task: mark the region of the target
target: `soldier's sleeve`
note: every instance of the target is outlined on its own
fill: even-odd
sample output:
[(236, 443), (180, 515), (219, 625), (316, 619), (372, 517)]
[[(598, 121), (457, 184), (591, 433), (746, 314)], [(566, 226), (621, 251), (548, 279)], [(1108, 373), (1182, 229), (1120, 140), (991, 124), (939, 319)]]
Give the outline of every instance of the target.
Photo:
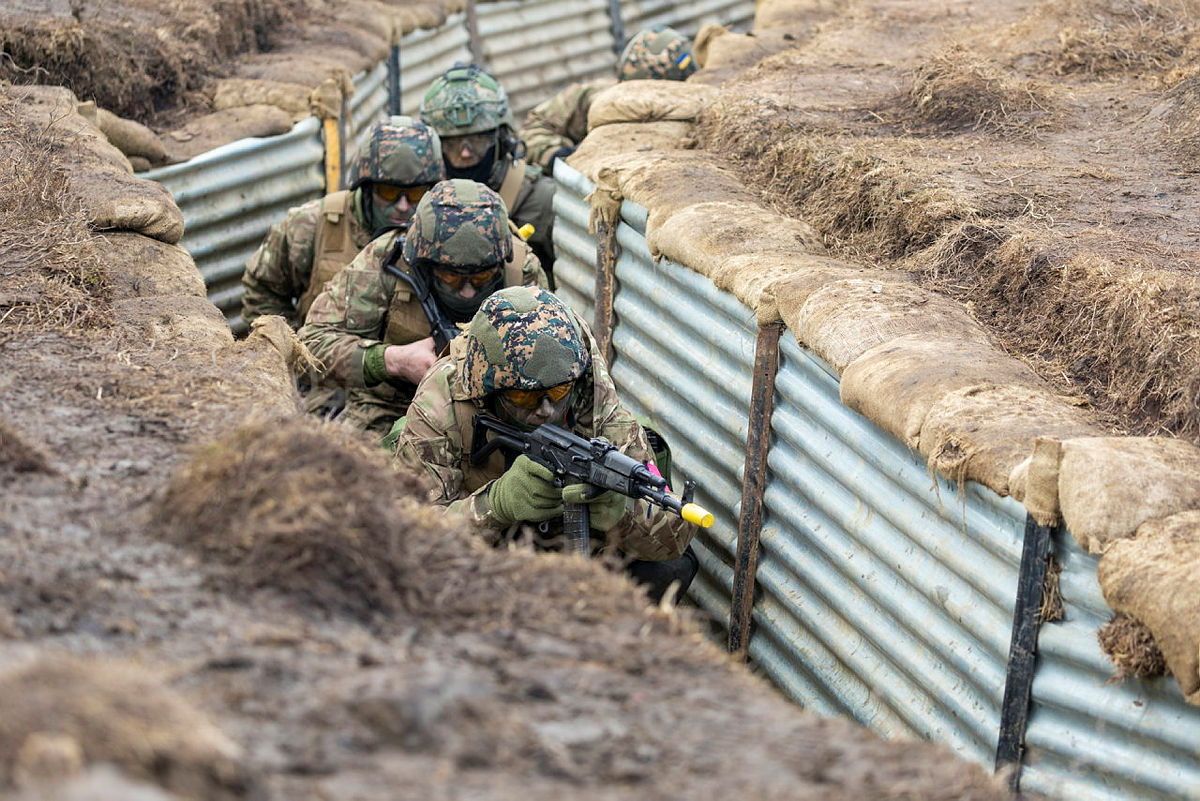
[(547, 167), (555, 153), (560, 147), (577, 145), (587, 135), (587, 115), (596, 86), (590, 84), (575, 83), (532, 109), (527, 115), (519, 137), (526, 143), (528, 161)]
[[(641, 500), (628, 503), (626, 513), (618, 523), (606, 533), (609, 542), (615, 542), (625, 554), (637, 559), (654, 561), (672, 559), (681, 556), (695, 533), (696, 526), (669, 512)], [(594, 365), (595, 391), (601, 394), (595, 426), (599, 436), (615, 444), (622, 453), (643, 462), (653, 460), (653, 455), (644, 431), (631, 412), (620, 402), (604, 362), (596, 361)]]
[(388, 309), (397, 279), (383, 272), (381, 266), (392, 245), (393, 236), (385, 236), (371, 242), (350, 264), (329, 281), (310, 309), (305, 323), (298, 332), (298, 336), (322, 365), (323, 377), (329, 381), (351, 388), (364, 388), (363, 361), (366, 349), (380, 343)]
[(433, 480), (435, 488), (433, 502), (465, 515), (469, 521), (485, 528), (498, 530), (498, 526), (488, 515), (489, 506), (487, 498), (490, 482), (472, 494), (465, 491), (463, 474), (460, 468), (464, 446), (460, 439), (449, 388), (454, 367), (450, 358), (444, 358), (433, 366), (420, 383), (407, 413), (404, 429), (396, 443), (395, 460), (399, 468), (422, 473)]
[(265, 239), (248, 261), (242, 276), (243, 294), (243, 319), (248, 323), (261, 316), (276, 314), (285, 317), (294, 328), (298, 328), (304, 321), (297, 318), (296, 300), (306, 289), (311, 275), (316, 226), (310, 203), (300, 207), (291, 209), (285, 219), (271, 226)]
[(536, 286), (549, 289), (548, 279), (538, 257), (536, 256), (531, 248), (526, 248), (526, 256), (522, 266), (522, 272), (523, 284), (526, 286)]

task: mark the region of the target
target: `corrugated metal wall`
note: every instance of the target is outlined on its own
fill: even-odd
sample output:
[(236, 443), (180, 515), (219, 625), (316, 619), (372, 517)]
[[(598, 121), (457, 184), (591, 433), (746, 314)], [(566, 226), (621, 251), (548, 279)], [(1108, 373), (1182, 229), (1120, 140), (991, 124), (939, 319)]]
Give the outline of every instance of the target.
[(711, 22), (724, 25), (742, 32), (751, 30), (754, 14), (754, 4), (729, 0), (699, 0), (684, 4), (673, 3), (668, 0), (623, 0), (620, 5), (627, 38), (643, 29), (659, 25), (668, 25), (692, 37), (703, 24)]
[[(963, 488), (930, 475), (921, 457), (840, 402), (835, 372), (784, 332), (776, 389), (750, 658), (789, 696), (817, 712), (854, 719), (885, 737), (914, 736), (940, 743), (990, 768), (995, 758), (1025, 520), (1023, 506), (972, 483)], [(753, 312), (707, 279), (671, 261), (652, 263), (644, 239), (646, 210), (626, 201), (618, 231), (613, 374), (631, 407), (649, 416), (669, 439), (681, 473), (700, 482), (698, 497), (718, 519), (697, 543), (702, 565), (692, 598), (724, 626), (729, 616), (756, 327)], [(1110, 616), (1096, 585), (1096, 562), (1059, 531), (1054, 545), (1062, 564), (1066, 620), (1042, 625), (1021, 788), (1068, 800), (1200, 798), (1200, 710), (1186, 704), (1173, 681), (1108, 683), (1113, 669), (1097, 648), (1095, 630)], [(587, 231), (589, 181), (565, 165), (556, 171), (556, 272), (561, 296), (591, 319), (596, 244)]]

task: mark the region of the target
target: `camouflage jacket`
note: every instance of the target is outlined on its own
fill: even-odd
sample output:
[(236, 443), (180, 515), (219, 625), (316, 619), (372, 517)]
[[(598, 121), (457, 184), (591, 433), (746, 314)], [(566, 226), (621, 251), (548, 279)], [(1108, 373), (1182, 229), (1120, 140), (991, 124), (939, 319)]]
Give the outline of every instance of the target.
[(588, 113), (596, 93), (615, 84), (615, 79), (601, 79), (589, 82), (573, 84), (535, 107), (527, 114), (520, 136), (526, 144), (528, 161), (548, 168), (554, 153), (561, 147), (578, 145), (586, 136), (588, 131)]
[[(427, 330), (420, 335), (389, 338), (389, 313), (396, 295), (399, 279), (383, 270), (384, 261), (392, 251), (402, 232), (390, 231), (369, 243), (347, 267), (330, 281), (310, 309), (305, 324), (298, 332), (299, 337), (323, 366), (323, 382), (344, 385), (351, 391), (348, 408), (355, 402), (354, 395), (374, 396), (374, 401), (381, 402), (398, 417), (403, 414), (415, 387), (399, 379), (368, 387), (363, 376), (363, 360), (367, 349), (376, 344), (408, 344), (429, 335)], [(522, 248), (526, 255), (521, 268), (522, 284), (546, 286), (546, 276), (531, 249)], [(414, 298), (410, 303), (420, 307)]]
[[(475, 413), (488, 413), (484, 401), (467, 399), (467, 392), (459, 377), (460, 362), (464, 357), (461, 337), (452, 344), (449, 353), (433, 366), (418, 387), (396, 446), (396, 459), (401, 468), (422, 471), (434, 478), (438, 495), (433, 501), (463, 514), (483, 528), (493, 542), (501, 538), (504, 527), (490, 515), (489, 493), (492, 482), (504, 472), (503, 460), (497, 452), (484, 468), (470, 467), (468, 459), (472, 446), (471, 421)], [(579, 399), (574, 408), (576, 422), (572, 430), (583, 438), (604, 437), (630, 456), (643, 461), (653, 458), (644, 430), (620, 400), (606, 366), (586, 325), (575, 317), (591, 355), (591, 366), (578, 381)], [(601, 537), (604, 543), (635, 559), (664, 560), (680, 557), (693, 536), (696, 526), (654, 506), (648, 516), (646, 501), (628, 501), (625, 516)]]
[[(316, 199), (289, 210), (284, 220), (272, 226), (264, 240), (247, 263), (242, 279), (244, 289), (243, 304), (243, 319), (248, 324), (258, 317), (273, 314), (284, 316), (295, 329), (305, 322), (298, 318), (297, 303), (309, 285), (313, 269), (315, 241), (320, 220), (322, 199)], [(359, 250), (371, 240), (356, 198), (350, 223), (350, 234)]]

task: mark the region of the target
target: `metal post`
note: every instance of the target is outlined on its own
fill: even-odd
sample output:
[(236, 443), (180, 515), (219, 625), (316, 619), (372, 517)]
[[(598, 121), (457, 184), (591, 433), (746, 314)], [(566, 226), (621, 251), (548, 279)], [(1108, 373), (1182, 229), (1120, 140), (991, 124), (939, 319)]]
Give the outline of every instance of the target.
[(619, 55), (623, 51), (625, 43), (625, 29), (620, 0), (609, 0), (608, 7), (608, 11), (610, 18), (610, 29), (614, 41), (613, 48), (614, 52)]
[(468, 0), (466, 7), (466, 22), (468, 37), (468, 45), (474, 63), (486, 69), (485, 57), (482, 40), (479, 33), (477, 6), (477, 0)]
[(400, 43), (398, 41), (390, 46), (388, 61), (388, 100), (389, 114), (394, 116), (402, 114), (401, 74), (400, 59)]
[(595, 234), (597, 245), (597, 255), (595, 279), (595, 306), (593, 330), (599, 350), (604, 356), (607, 363), (611, 366), (614, 355), (613, 346), (613, 308), (615, 292), (615, 264), (619, 254), (619, 246), (617, 242), (617, 229), (619, 222), (609, 223), (598, 219), (595, 225)]
[(322, 121), (325, 149), (325, 190), (326, 194), (338, 191), (341, 187), (342, 166), (340, 120), (336, 118), (327, 118)]
[(776, 377), (779, 361), (779, 340), (785, 325), (781, 321), (759, 327), (753, 372), (741, 505), (734, 570), (729, 629), (728, 651), (745, 660), (749, 645), (756, 572), (763, 513), (763, 496), (767, 481), (767, 463)]
[(1027, 515), (1014, 614), (1007, 675), (1002, 705), (995, 764), (997, 770), (1012, 765), (1009, 783), (1014, 792), (1018, 789), (1035, 665), (1039, 619), (1051, 537), (1051, 527), (1038, 524), (1031, 515)]

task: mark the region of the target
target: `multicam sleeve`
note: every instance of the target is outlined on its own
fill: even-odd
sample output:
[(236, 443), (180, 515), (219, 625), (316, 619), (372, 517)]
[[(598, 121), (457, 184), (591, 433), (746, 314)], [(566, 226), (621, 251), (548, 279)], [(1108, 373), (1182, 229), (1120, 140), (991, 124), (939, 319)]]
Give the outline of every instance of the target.
[(549, 289), (548, 279), (540, 261), (531, 248), (526, 248), (526, 256), (522, 266), (522, 273), (523, 285), (528, 286), (537, 286)]
[(284, 220), (271, 226), (266, 237), (247, 263), (242, 278), (243, 289), (243, 318), (247, 324), (261, 316), (274, 314), (284, 316), (294, 328), (298, 328), (304, 321), (297, 319), (296, 300), (305, 290), (311, 275), (316, 227), (316, 216), (320, 200), (290, 210)]
[(390, 249), (394, 237), (384, 236), (372, 242), (344, 269), (329, 281), (310, 309), (305, 323), (297, 335), (323, 366), (324, 376), (331, 382), (354, 388), (364, 387), (363, 362), (366, 349), (381, 342), (383, 328), (396, 281), (394, 277), (383, 272), (381, 266)]
[(454, 368), (450, 358), (444, 358), (431, 368), (420, 384), (407, 413), (404, 429), (396, 443), (395, 460), (399, 468), (423, 473), (433, 480), (435, 487), (434, 503), (463, 514), (472, 522), (485, 528), (498, 529), (498, 525), (490, 518), (487, 494), (491, 485), (486, 484), (474, 493), (465, 493), (463, 472), (460, 468), (464, 446), (460, 440), (449, 388)]
[(532, 109), (527, 115), (520, 135), (527, 148), (526, 158), (531, 162), (547, 167), (555, 154), (560, 147), (577, 145), (587, 135), (587, 117), (593, 95), (599, 86), (594, 83), (575, 83)]

